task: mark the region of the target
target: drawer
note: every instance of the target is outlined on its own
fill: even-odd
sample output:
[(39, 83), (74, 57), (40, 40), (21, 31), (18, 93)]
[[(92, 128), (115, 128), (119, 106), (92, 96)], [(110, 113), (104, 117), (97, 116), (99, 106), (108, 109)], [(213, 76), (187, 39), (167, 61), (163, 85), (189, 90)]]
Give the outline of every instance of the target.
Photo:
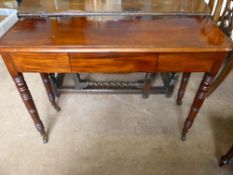
[(45, 72), (47, 73), (52, 72), (63, 73), (67, 72), (71, 72), (70, 65), (69, 61), (68, 54), (62, 53), (57, 54), (55, 53), (15, 53), (11, 54), (12, 59), (17, 70), (17, 71), (22, 72)]
[(156, 70), (157, 58), (157, 54), (153, 54), (151, 53), (147, 54), (137, 53), (82, 53), (80, 54), (72, 53), (70, 54), (69, 55), (72, 72), (88, 72), (115, 73), (120, 73), (141, 72), (153, 72)]
[(164, 54), (160, 54), (158, 60), (158, 68), (157, 70), (161, 72), (165, 71), (178, 72), (210, 72), (213, 66), (213, 64), (215, 61), (213, 53), (181, 53), (183, 54), (175, 53), (170, 54), (162, 53)]

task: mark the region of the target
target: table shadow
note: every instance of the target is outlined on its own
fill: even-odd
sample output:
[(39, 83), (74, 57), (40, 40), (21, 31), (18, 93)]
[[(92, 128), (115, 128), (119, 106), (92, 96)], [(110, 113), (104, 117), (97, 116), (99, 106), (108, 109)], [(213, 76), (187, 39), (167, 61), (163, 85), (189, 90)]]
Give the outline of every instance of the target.
[[(209, 118), (210, 127), (212, 130), (215, 147), (215, 157), (219, 160), (221, 156), (227, 153), (227, 152), (233, 144), (233, 117), (231, 116), (227, 116), (223, 114), (221, 115), (211, 114)], [(233, 164), (232, 164), (228, 166), (233, 172)]]

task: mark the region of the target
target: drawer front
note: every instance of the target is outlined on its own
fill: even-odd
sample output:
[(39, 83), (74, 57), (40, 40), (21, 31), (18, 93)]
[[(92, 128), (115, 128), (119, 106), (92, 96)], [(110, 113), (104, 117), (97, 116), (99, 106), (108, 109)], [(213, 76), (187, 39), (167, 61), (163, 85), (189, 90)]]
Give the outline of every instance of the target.
[(180, 72), (209, 72), (212, 70), (213, 64), (215, 60), (212, 53), (188, 53), (180, 54), (176, 53), (168, 54), (163, 53), (165, 54), (160, 54), (158, 60), (158, 69), (156, 70), (163, 72), (163, 71)]
[(80, 54), (73, 53), (69, 54), (72, 72), (92, 72), (111, 73), (144, 72), (154, 72), (156, 69), (157, 59), (157, 55), (155, 54), (129, 53), (83, 53)]
[(68, 54), (63, 53), (59, 54), (53, 53), (13, 53), (15, 54), (11, 54), (12, 59), (17, 70), (17, 71), (22, 72), (45, 72), (47, 73), (52, 72), (63, 73), (67, 72), (71, 72), (70, 65), (69, 61)]

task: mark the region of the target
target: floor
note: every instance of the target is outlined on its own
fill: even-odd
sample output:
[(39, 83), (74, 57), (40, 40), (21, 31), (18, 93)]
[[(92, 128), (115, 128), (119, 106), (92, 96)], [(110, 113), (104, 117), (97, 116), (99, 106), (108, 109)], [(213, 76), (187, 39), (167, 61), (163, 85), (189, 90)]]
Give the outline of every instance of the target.
[[(63, 111), (58, 113), (52, 108), (48, 100), (39, 75), (35, 74), (26, 74), (25, 77), (33, 96), (44, 124), (48, 131), (50, 139), (48, 144), (43, 144), (40, 136), (36, 131), (15, 87), (2, 61), (0, 59), (0, 93), (0, 136), (1, 140), (0, 149), (0, 175), (39, 175), (43, 174), (54, 175), (125, 175), (194, 175), (233, 175), (233, 164), (223, 168), (218, 167), (218, 159), (233, 143), (233, 87), (233, 73), (225, 82), (206, 102), (199, 114), (197, 119), (189, 134), (186, 142), (180, 141), (180, 134), (184, 119), (187, 115), (195, 93), (201, 79), (202, 74), (193, 74), (182, 106), (175, 106), (176, 93), (170, 98), (166, 98), (162, 95), (153, 95), (144, 100), (141, 95), (86, 95), (82, 94), (70, 95), (62, 95), (58, 102)], [(160, 81), (158, 76), (157, 81)]]

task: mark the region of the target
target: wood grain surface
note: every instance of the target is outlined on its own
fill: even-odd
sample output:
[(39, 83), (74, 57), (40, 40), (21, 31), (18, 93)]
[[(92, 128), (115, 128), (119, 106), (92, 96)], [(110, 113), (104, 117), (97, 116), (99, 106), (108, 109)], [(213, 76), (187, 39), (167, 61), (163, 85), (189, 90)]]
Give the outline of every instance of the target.
[(209, 18), (195, 17), (174, 17), (168, 16), (166, 17), (156, 17), (148, 19), (140, 17), (135, 19), (129, 18), (122, 19), (118, 21), (99, 21), (91, 20), (88, 18), (71, 18), (49, 19), (42, 18), (38, 19), (23, 19), (20, 21), (8, 32), (0, 39), (0, 52), (85, 52), (141, 52), (210, 52), (230, 51), (232, 47), (232, 43), (230, 41)]
[(10, 54), (15, 66), (16, 70), (19, 72), (43, 72), (47, 73), (52, 72), (56, 72), (60, 73), (67, 72), (71, 72), (70, 65), (69, 61), (68, 54), (62, 53), (57, 54), (55, 53), (14, 53)]

